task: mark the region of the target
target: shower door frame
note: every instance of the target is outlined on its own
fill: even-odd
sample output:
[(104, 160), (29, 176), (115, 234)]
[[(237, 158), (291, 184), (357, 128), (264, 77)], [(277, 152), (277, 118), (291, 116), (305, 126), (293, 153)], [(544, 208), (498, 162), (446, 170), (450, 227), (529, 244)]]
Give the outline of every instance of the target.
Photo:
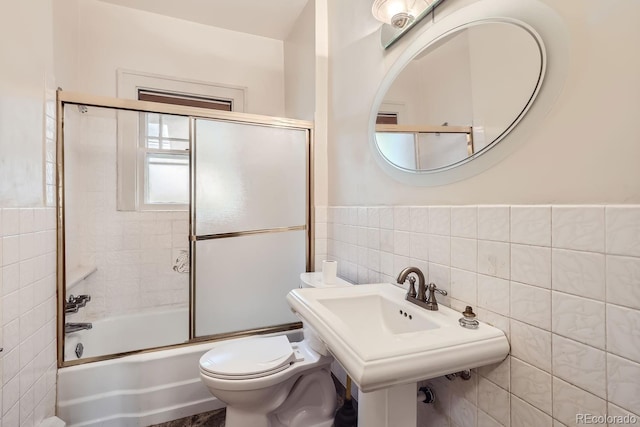
[(192, 232), (195, 226), (194, 219), (194, 202), (192, 193), (195, 168), (190, 160), (189, 244), (190, 249), (189, 298), (189, 338), (187, 342), (164, 346), (106, 355), (71, 361), (64, 360), (66, 282), (64, 164), (64, 106), (68, 104), (82, 106), (104, 108), (142, 113), (153, 113), (179, 115), (188, 117), (190, 121), (190, 152), (193, 152), (193, 125), (195, 119), (208, 119), (273, 127), (305, 130), (307, 135), (306, 152), (306, 271), (313, 271), (315, 255), (314, 250), (314, 225), (315, 219), (313, 190), (314, 186), (313, 178), (314, 154), (313, 122), (301, 120), (244, 113), (215, 110), (145, 101), (97, 96), (57, 89), (56, 116), (57, 121), (56, 138), (56, 181), (57, 261), (57, 364), (59, 368), (73, 366), (132, 355), (217, 341), (244, 336), (290, 331), (300, 329), (303, 323), (297, 322), (195, 338), (194, 310), (195, 304), (195, 259), (190, 255), (196, 240), (192, 240)]

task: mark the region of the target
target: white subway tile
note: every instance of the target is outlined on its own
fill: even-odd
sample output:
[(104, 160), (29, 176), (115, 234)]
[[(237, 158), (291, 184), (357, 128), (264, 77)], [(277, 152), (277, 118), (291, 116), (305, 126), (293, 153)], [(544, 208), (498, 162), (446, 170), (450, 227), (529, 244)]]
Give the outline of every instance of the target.
[(367, 208), (365, 207), (358, 207), (356, 208), (357, 212), (357, 221), (356, 225), (360, 227), (367, 227), (368, 225), (368, 217)]
[(640, 310), (631, 309), (610, 304), (607, 304), (606, 322), (607, 340), (607, 351), (632, 360), (640, 364)]
[(394, 255), (389, 252), (384, 252), (380, 251), (380, 272), (384, 274), (389, 276), (393, 276), (399, 274), (400, 270), (396, 272), (394, 268)]
[(3, 254), (2, 259), (3, 265), (6, 266), (20, 261), (20, 235), (15, 235), (1, 238), (3, 247), (2, 254)]
[(615, 421), (617, 425), (631, 424), (635, 423), (631, 417), (635, 417), (636, 423), (640, 422), (640, 408), (637, 408), (635, 413), (624, 409), (611, 403), (608, 403), (607, 408), (607, 412), (609, 416), (615, 417), (614, 421)]
[(454, 267), (474, 272), (477, 271), (477, 239), (456, 238), (452, 237), (451, 240), (451, 266)]
[(412, 232), (427, 233), (429, 232), (429, 207), (410, 207), (410, 216), (411, 230)]
[(605, 297), (605, 256), (602, 254), (587, 252), (553, 249), (552, 254), (552, 289), (603, 301)]
[(608, 391), (608, 400), (624, 409), (637, 412), (640, 407), (640, 381), (637, 380), (640, 378), (640, 364), (638, 364), (611, 354), (607, 354)]
[(477, 424), (477, 407), (463, 397), (460, 397), (454, 394), (451, 398), (451, 410), (450, 414), (452, 422), (459, 427), (475, 427)]
[(510, 238), (510, 210), (509, 206), (478, 206), (478, 238), (480, 239), (505, 242), (508, 242)]
[(2, 299), (2, 308), (3, 306), (2, 314), (3, 324), (5, 325), (14, 320), (18, 318), (20, 314), (20, 304), (19, 291), (16, 291), (9, 294), (4, 295)]
[(606, 209), (606, 250), (608, 254), (613, 254), (629, 256), (636, 256), (640, 257), (640, 206), (608, 206)]
[(511, 244), (511, 279), (518, 282), (545, 288), (551, 288), (551, 248), (534, 246)]
[(551, 206), (511, 206), (511, 231), (510, 238), (512, 243), (518, 243), (530, 245), (547, 246), (551, 245)]
[(510, 417), (510, 407), (509, 403), (510, 399), (509, 392), (487, 380), (480, 378), (478, 382), (478, 407), (503, 425), (508, 425)]
[(605, 307), (604, 303), (576, 296), (574, 296), (554, 291), (552, 295), (552, 302), (553, 306), (552, 313), (552, 332), (601, 349), (605, 349)]
[(613, 256), (606, 256), (606, 297), (608, 302), (638, 309), (640, 309), (640, 285), (640, 258), (623, 257)]
[(553, 371), (554, 375), (560, 378), (601, 397), (606, 397), (606, 361), (605, 352), (590, 346), (554, 334), (552, 338), (553, 358)]
[[(428, 282), (431, 283), (431, 282), (436, 284), (438, 288), (446, 291), (451, 293), (451, 269), (448, 267), (441, 265), (442, 264), (429, 263), (429, 267), (428, 278)], [(440, 295), (437, 296), (443, 301), (447, 298)], [(426, 276), (426, 272), (422, 271), (424, 272)]]
[(512, 318), (535, 326), (547, 330), (551, 330), (551, 291), (533, 286), (526, 285), (515, 282), (510, 282), (510, 311)]
[(512, 395), (511, 400), (511, 427), (552, 427), (552, 418), (548, 415), (532, 406), (520, 399)]
[[(19, 418), (19, 408), (17, 404), (19, 400), (20, 394), (19, 384), (19, 380), (18, 376), (14, 376), (11, 380), (5, 383), (2, 389), (3, 393), (3, 400), (2, 409), (4, 414), (2, 418), (3, 424), (6, 426), (10, 418), (14, 418), (9, 413), (15, 409), (18, 413)], [(16, 424), (10, 423), (7, 425), (12, 425), (19, 426), (18, 422), (14, 423)]]
[(428, 225), (429, 229), (429, 233), (434, 234), (445, 236), (450, 236), (451, 232), (451, 207), (446, 207), (439, 206), (435, 207), (429, 207), (429, 221)]
[(451, 235), (456, 237), (473, 238), (477, 238), (477, 230), (478, 208), (475, 206), (464, 206), (460, 207), (451, 207)]
[(522, 361), (514, 357), (511, 361), (511, 392), (525, 401), (548, 414), (551, 414), (552, 404), (552, 376), (548, 373)]
[(510, 279), (510, 244), (508, 243), (484, 240), (478, 240), (478, 273), (506, 279)]
[(378, 228), (368, 228), (367, 231), (367, 237), (368, 247), (371, 249), (380, 250), (380, 229)]
[(16, 348), (11, 351), (5, 352), (2, 361), (3, 380), (3, 384), (5, 385), (17, 376), (20, 370), (20, 363), (19, 348)]
[(558, 419), (568, 426), (585, 425), (580, 418), (580, 414), (589, 414), (597, 416), (601, 416), (607, 414), (606, 401), (596, 396), (559, 379), (554, 376), (553, 383), (553, 416)]
[(552, 356), (551, 333), (535, 327), (513, 320), (511, 320), (510, 328), (511, 344), (511, 352), (512, 356), (516, 357), (536, 367), (551, 373), (551, 360)]
[(489, 276), (479, 274), (477, 280), (478, 306), (495, 312), (504, 315), (509, 315), (509, 304), (510, 296), (509, 281)]
[(18, 290), (20, 286), (20, 264), (16, 263), (2, 268), (2, 294), (6, 295), (7, 294), (14, 292)]
[(380, 249), (381, 251), (393, 253), (395, 248), (394, 247), (394, 231), (385, 229), (380, 229)]
[(605, 245), (605, 212), (603, 206), (552, 206), (552, 246), (555, 248), (561, 248), (597, 252), (604, 253)]

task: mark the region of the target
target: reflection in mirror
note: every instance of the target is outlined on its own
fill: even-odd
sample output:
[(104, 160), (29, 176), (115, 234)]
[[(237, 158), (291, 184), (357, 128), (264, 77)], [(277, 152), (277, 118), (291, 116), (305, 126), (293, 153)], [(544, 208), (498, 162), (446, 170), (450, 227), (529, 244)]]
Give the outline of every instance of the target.
[(422, 172), (442, 170), (459, 165), (477, 156), (496, 144), (512, 129), (531, 104), (542, 80), (543, 61), (542, 48), (537, 39), (528, 29), (510, 22), (486, 21), (467, 26), (457, 30), (426, 47), (407, 64), (390, 86), (379, 108), (376, 123), (376, 146), (386, 160), (398, 168), (409, 171)]

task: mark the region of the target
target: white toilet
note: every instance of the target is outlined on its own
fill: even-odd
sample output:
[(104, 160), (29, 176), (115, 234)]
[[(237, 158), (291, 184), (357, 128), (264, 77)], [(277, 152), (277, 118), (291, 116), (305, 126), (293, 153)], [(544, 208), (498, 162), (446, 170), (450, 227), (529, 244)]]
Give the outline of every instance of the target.
[[(211, 393), (227, 404), (225, 427), (332, 427), (336, 405), (335, 387), (330, 374), (330, 365), (333, 360), (322, 343), (308, 327), (304, 328), (304, 341), (290, 343), (285, 335), (241, 339), (220, 345), (206, 353), (200, 360), (200, 377)], [(350, 286), (348, 282), (338, 279), (331, 285), (322, 282), (322, 273), (302, 273), (301, 277), (301, 287)]]

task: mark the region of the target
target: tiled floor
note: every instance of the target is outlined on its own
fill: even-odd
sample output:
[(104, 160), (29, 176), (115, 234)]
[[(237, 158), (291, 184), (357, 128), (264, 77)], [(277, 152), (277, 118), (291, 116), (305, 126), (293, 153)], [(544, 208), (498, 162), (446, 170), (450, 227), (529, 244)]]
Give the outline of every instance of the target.
[[(164, 423), (151, 426), (150, 427), (225, 427), (225, 408), (214, 411), (200, 414)], [(345, 389), (343, 385), (333, 376), (334, 383), (336, 387), (338, 405), (338, 409), (342, 406)], [(357, 403), (354, 399), (354, 406), (357, 411)]]

